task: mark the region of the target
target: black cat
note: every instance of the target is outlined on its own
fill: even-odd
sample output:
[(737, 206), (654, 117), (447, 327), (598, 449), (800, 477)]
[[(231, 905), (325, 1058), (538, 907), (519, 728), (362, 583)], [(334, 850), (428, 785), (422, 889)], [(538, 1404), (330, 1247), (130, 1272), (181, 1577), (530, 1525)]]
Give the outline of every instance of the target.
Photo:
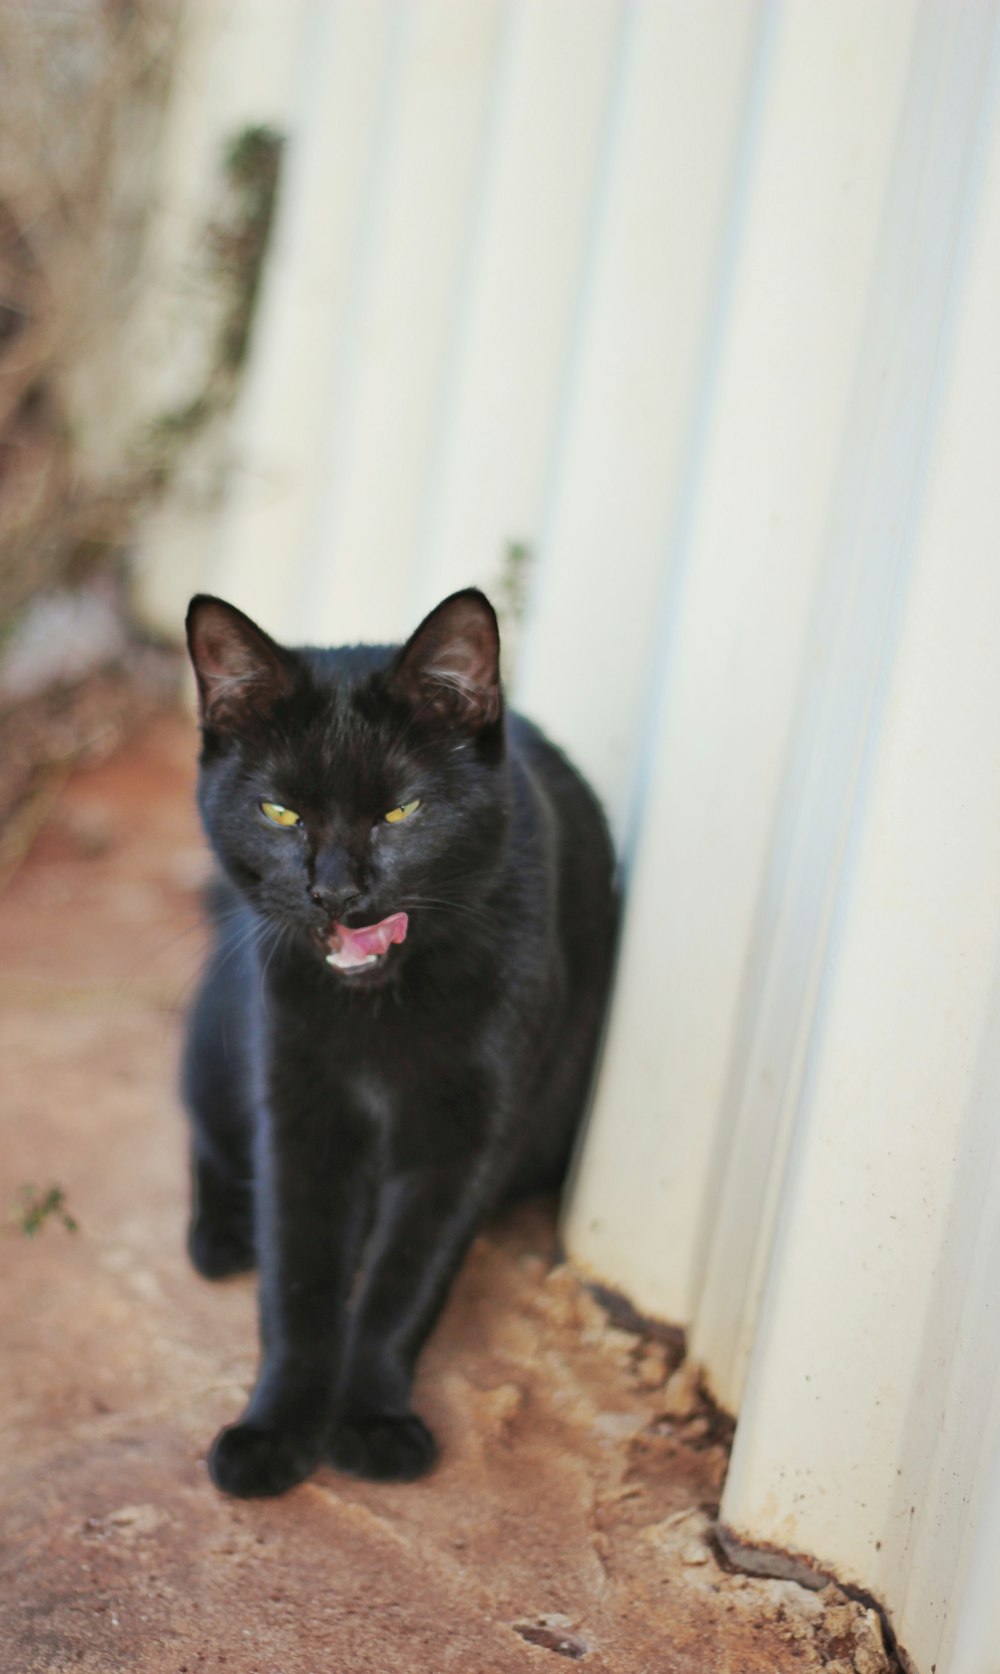
[(589, 788), (537, 728), (503, 708), (496, 617), (483, 594), (467, 589), (440, 604), (402, 648), (284, 649), (230, 604), (199, 595), (188, 610), (188, 641), (198, 681), (203, 742), (198, 804), (224, 875), (212, 892), (216, 944), (190, 1021), (183, 1085), (193, 1120), (194, 1205), (189, 1248), (196, 1268), (212, 1279), (259, 1264), (262, 1353), (258, 1382), (243, 1418), (216, 1438), (209, 1465), (217, 1485), (239, 1496), (280, 1494), (324, 1461), (367, 1478), (413, 1479), (435, 1462), (435, 1439), (409, 1405), (414, 1365), (472, 1236), (499, 1202), (558, 1183), (587, 1089), (606, 991), (613, 932), (612, 854), (603, 817)]

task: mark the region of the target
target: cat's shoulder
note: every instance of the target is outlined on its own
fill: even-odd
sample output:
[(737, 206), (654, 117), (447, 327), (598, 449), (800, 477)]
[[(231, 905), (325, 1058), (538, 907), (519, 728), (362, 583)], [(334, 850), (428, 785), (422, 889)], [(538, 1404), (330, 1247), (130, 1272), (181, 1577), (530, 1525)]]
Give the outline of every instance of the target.
[(516, 711), (509, 711), (507, 719), (508, 748), (516, 784), (519, 779), (524, 787), (543, 800), (558, 815), (575, 822), (582, 820), (602, 846), (610, 847), (604, 813), (596, 794), (581, 772), (539, 726)]
[(517, 711), (508, 711), (507, 720), (508, 749), (512, 761), (540, 776), (543, 782), (552, 788), (581, 789), (595, 802), (594, 794), (581, 772), (575, 767), (561, 748), (548, 737), (541, 727)]

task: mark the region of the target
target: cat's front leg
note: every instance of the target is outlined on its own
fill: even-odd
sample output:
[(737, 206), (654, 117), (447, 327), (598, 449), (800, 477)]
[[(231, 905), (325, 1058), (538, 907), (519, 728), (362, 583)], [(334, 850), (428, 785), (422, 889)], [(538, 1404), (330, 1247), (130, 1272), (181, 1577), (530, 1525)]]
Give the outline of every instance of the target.
[(253, 1105), (246, 1091), (238, 1030), (234, 1050), (226, 1051), (227, 1034), (222, 1021), (230, 996), (226, 985), (230, 975), (225, 949), (216, 952), (190, 1016), (183, 1062), (182, 1086), (192, 1125), (191, 1170), (193, 1203), (188, 1235), (188, 1252), (197, 1271), (208, 1279), (220, 1279), (255, 1266), (252, 1190), (252, 1163)]
[(261, 1276), (260, 1300), (262, 1359), (258, 1380), (245, 1414), (217, 1436), (208, 1461), (218, 1487), (241, 1498), (280, 1494), (308, 1476), (323, 1455), (343, 1366), (348, 1294), (357, 1265), (368, 1214), (364, 1134), (341, 1118), (334, 1123), (329, 1111), (300, 1110), (289, 1120), (273, 1119), (265, 1133), (258, 1165), (258, 1236)]
[(484, 1171), (465, 1163), (448, 1168), (416, 1169), (389, 1178), (382, 1186), (364, 1283), (355, 1308), (340, 1415), (327, 1450), (329, 1461), (345, 1472), (378, 1480), (411, 1480), (427, 1472), (437, 1460), (438, 1448), (431, 1430), (410, 1407), (410, 1393), (416, 1360), (445, 1300), (450, 1284), (487, 1209), (481, 1182)]

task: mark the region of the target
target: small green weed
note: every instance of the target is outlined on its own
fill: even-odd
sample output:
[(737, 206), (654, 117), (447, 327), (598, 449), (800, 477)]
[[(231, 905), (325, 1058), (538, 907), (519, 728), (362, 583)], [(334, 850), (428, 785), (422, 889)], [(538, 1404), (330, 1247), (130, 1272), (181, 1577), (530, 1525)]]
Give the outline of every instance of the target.
[(25, 1236), (34, 1237), (51, 1218), (57, 1219), (69, 1233), (75, 1233), (79, 1230), (78, 1223), (69, 1213), (66, 1206), (66, 1195), (64, 1189), (56, 1183), (42, 1191), (28, 1184), (20, 1189), (17, 1222), (19, 1229)]

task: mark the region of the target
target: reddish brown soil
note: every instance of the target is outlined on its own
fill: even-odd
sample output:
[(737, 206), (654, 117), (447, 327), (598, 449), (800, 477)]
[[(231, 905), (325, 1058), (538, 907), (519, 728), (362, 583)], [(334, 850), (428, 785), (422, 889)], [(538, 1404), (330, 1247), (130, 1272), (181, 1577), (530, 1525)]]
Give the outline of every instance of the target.
[[(878, 1674), (887, 1667), (873, 1616), (838, 1595), (724, 1573), (708, 1540), (727, 1455), (697, 1408), (666, 1418), (664, 1350), (611, 1326), (568, 1268), (557, 1263), (551, 1206), (532, 1206), (479, 1238), (421, 1369), (417, 1401), (443, 1442), (443, 1460), (432, 1477), (408, 1487), (359, 1484), (327, 1472), (277, 1502), (227, 1501), (210, 1484), (203, 1458), (216, 1427), (239, 1412), (256, 1363), (253, 1279), (213, 1287), (195, 1277), (184, 1258), (185, 1146), (174, 1081), (180, 1016), (200, 958), (197, 888), (205, 866), (191, 798), (194, 742), (189, 724), (168, 717), (109, 763), (71, 779), (30, 857), (0, 900), (4, 1257), (0, 1289), (0, 1506), (0, 1666), (6, 1674), (142, 1671), (146, 1674), (554, 1674), (571, 1659), (597, 1674), (779, 1674), (825, 1668), (841, 1674)], [(29, 1210), (58, 1185), (76, 1232), (54, 1212), (28, 1237)]]

